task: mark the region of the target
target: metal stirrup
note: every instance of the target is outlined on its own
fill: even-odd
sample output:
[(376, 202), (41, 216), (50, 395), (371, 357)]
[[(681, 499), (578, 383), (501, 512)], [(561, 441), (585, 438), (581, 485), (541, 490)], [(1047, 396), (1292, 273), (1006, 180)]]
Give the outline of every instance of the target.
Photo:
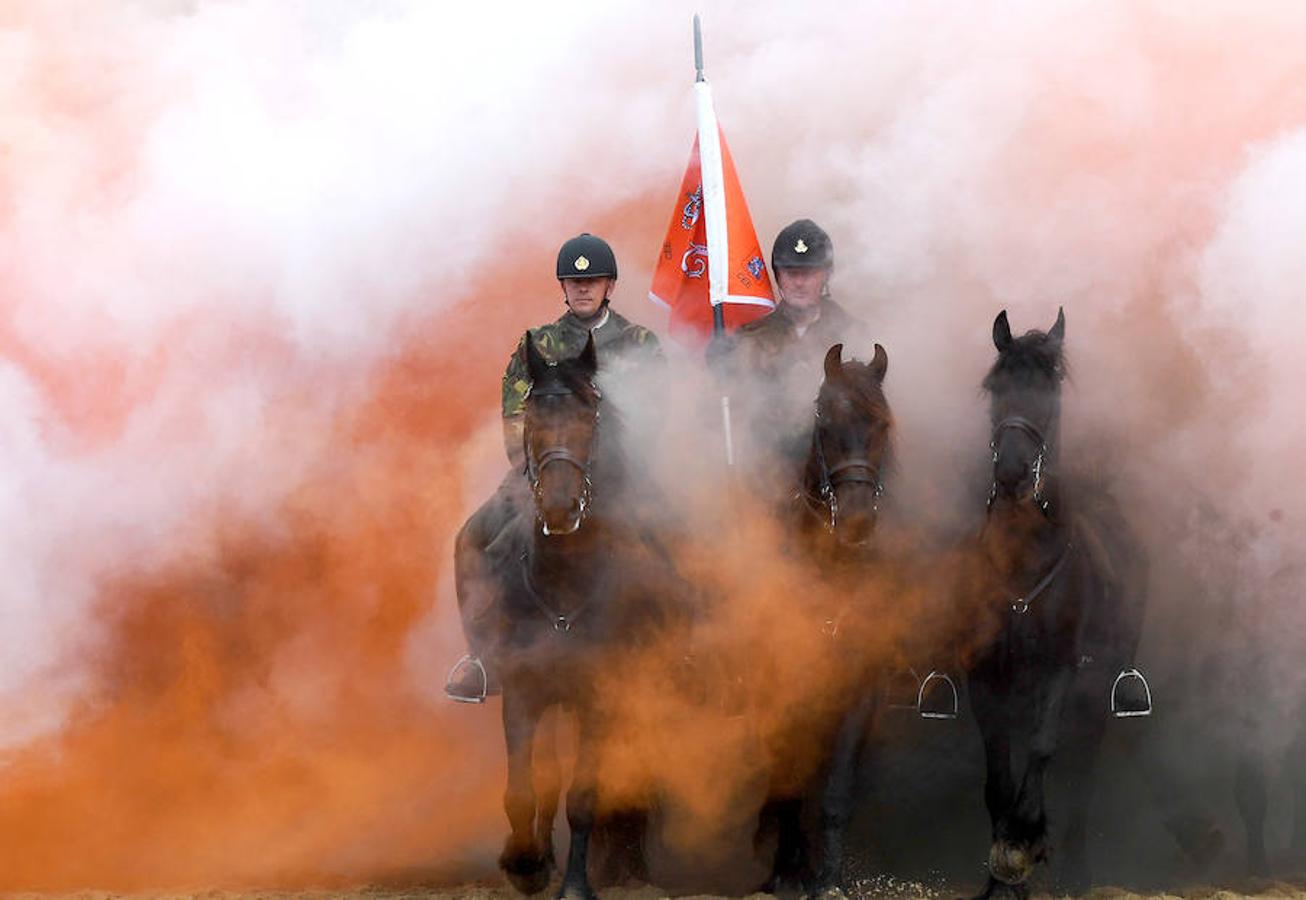
[[(959, 697), (956, 685), (952, 678), (945, 672), (934, 671), (930, 672), (921, 683), (917, 699), (917, 707), (922, 718), (948, 720), (957, 718), (959, 711)], [(921, 708), (927, 688), (935, 680), (941, 681), (947, 685), (951, 693), (951, 710), (947, 712), (937, 712), (927, 711)]]
[(466, 664), (474, 666), (480, 673), (482, 678), (480, 696), (475, 698), (455, 696), (446, 690), (445, 694), (447, 698), (455, 702), (474, 704), (479, 704), (484, 702), (488, 694), (488, 675), (484, 666), (479, 658), (470, 654), (466, 654), (458, 660), (450, 670), (446, 679), (446, 687), (460, 668)]
[[(1145, 677), (1136, 667), (1121, 671), (1117, 676), (1112, 687), (1110, 699), (1110, 712), (1117, 718), (1142, 717), (1151, 716), (1153, 709), (1153, 704), (1151, 690)], [(1125, 710), (1118, 708), (1117, 691), (1122, 682), (1136, 678), (1142, 685), (1146, 702), (1146, 709), (1140, 710)]]

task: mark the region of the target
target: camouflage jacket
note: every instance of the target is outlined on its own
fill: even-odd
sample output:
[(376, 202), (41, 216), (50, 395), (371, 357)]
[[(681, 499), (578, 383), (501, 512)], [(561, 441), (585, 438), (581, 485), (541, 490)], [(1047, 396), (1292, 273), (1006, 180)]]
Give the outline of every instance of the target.
[(820, 380), (823, 358), (833, 343), (845, 343), (845, 357), (870, 358), (872, 347), (867, 326), (831, 299), (821, 300), (819, 318), (800, 334), (789, 310), (783, 303), (768, 315), (740, 327), (734, 338), (734, 355), (749, 371), (768, 377), (788, 376), (797, 368), (816, 378), (812, 386), (813, 397)]
[[(643, 326), (632, 323), (609, 307), (601, 323), (592, 329), (601, 373), (620, 375), (625, 366), (662, 360), (661, 347), (655, 334)], [(505, 445), (510, 458), (516, 465), (521, 455), (521, 420), (530, 383), (525, 354), (524, 335), (509, 360), (502, 379), (502, 413), (504, 420)], [(568, 311), (555, 321), (530, 330), (536, 346), (547, 360), (555, 360), (580, 354), (591, 331), (572, 312)]]
[(777, 451), (787, 459), (804, 458), (810, 438), (812, 404), (823, 378), (823, 359), (832, 344), (844, 343), (844, 358), (870, 359), (874, 347), (868, 326), (829, 298), (821, 301), (819, 318), (801, 334), (789, 311), (783, 303), (767, 316), (744, 325), (729, 339), (728, 364), (732, 382), (740, 386), (742, 408), (755, 447), (765, 453)]

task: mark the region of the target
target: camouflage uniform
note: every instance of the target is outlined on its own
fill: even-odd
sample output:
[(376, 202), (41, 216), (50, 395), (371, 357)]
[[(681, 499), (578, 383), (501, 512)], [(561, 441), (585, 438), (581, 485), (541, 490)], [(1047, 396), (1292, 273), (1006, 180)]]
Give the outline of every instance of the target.
[[(588, 335), (593, 333), (601, 373), (606, 380), (613, 377), (619, 382), (622, 374), (645, 363), (660, 361), (662, 357), (660, 345), (655, 334), (647, 328), (633, 323), (606, 306), (601, 323), (591, 330), (569, 310), (553, 322), (530, 330), (537, 349), (550, 361), (577, 355), (584, 347)], [(522, 430), (526, 396), (530, 385), (525, 356), (525, 341), (523, 337), (509, 361), (502, 379), (502, 408), (505, 448), (514, 467), (523, 464)]]
[(730, 341), (729, 360), (734, 382), (741, 385), (743, 411), (754, 443), (765, 453), (777, 451), (784, 459), (796, 462), (806, 458), (812, 422), (811, 407), (823, 378), (823, 360), (831, 344), (844, 343), (846, 357), (869, 359), (873, 345), (868, 326), (827, 297), (820, 301), (820, 316), (800, 334), (790, 309), (782, 303), (771, 314), (740, 327)]

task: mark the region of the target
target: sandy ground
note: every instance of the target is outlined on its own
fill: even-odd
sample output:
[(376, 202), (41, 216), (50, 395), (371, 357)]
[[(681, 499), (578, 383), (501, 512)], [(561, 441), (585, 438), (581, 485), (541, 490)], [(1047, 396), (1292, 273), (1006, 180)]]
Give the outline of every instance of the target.
[[(185, 892), (132, 893), (124, 894), (102, 891), (87, 891), (72, 893), (0, 893), (2, 900), (161, 900), (420, 900), (451, 900), (456, 897), (471, 900), (515, 900), (521, 896), (506, 886), (487, 882), (451, 886), (415, 885), (410, 888), (370, 888), (288, 891), (248, 891), (200, 890)], [(1095, 900), (1166, 900), (1171, 897), (1186, 900), (1235, 900), (1244, 897), (1306, 898), (1306, 881), (1255, 880), (1232, 888), (1197, 885), (1168, 892), (1140, 894), (1113, 887), (1097, 888), (1086, 896)], [(930, 886), (920, 883), (882, 876), (857, 880), (848, 894), (853, 898), (924, 898), (940, 900), (961, 895), (963, 890), (946, 885)], [(657, 888), (646, 887), (638, 889), (618, 888), (600, 891), (601, 900), (659, 900), (669, 895)], [(755, 894), (748, 897), (720, 898), (716, 895), (680, 894), (677, 900), (760, 900), (771, 895)], [(541, 893), (538, 898), (552, 897), (552, 893)], [(1035, 893), (1036, 898), (1050, 895)]]

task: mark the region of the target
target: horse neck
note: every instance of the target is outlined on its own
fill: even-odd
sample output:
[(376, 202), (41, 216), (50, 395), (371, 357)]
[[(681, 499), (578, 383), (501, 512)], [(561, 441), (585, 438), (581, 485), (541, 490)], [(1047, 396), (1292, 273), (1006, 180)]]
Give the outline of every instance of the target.
[(1069, 529), (1060, 518), (1050, 516), (1031, 504), (1023, 503), (1017, 506), (999, 506), (992, 509), (981, 533), (981, 542), (986, 554), (997, 570), (1009, 579), (1044, 571), (1062, 554), (1069, 539)]
[(528, 573), (533, 584), (539, 589), (554, 592), (562, 590), (571, 591), (587, 587), (596, 576), (600, 568), (597, 564), (603, 557), (606, 544), (602, 519), (591, 511), (575, 534), (545, 536), (537, 525), (532, 534), (531, 547), (526, 559)]

